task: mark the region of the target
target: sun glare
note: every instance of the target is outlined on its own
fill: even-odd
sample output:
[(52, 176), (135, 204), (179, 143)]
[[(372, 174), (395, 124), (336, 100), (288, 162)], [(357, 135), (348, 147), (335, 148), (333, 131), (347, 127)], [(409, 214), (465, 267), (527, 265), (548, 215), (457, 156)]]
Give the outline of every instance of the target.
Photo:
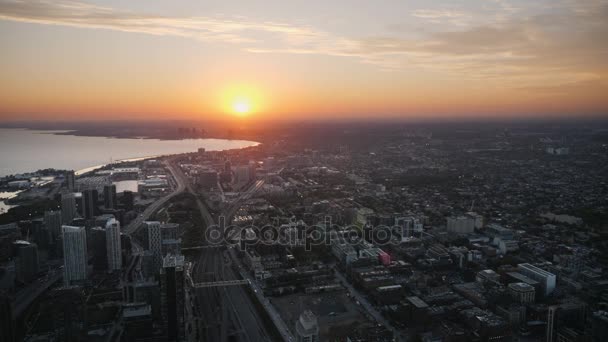
[(233, 102), (232, 107), (233, 111), (237, 114), (240, 115), (244, 115), (248, 114), (251, 110), (251, 105), (249, 100), (241, 98), (242, 99), (237, 99)]

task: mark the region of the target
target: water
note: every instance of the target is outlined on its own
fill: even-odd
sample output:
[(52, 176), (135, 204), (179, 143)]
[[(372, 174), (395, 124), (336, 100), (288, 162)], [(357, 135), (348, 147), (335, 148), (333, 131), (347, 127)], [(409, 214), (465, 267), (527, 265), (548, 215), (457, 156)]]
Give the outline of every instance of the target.
[(50, 168), (80, 170), (108, 163), (112, 160), (120, 160), (190, 152), (194, 152), (201, 148), (211, 151), (242, 148), (257, 145), (256, 142), (240, 140), (206, 139), (170, 140), (146, 139), (123, 139), (99, 137), (89, 137), (52, 134), (57, 131), (44, 131), (0, 128), (0, 177), (8, 175), (35, 171), (39, 169)]
[[(13, 174), (25, 173), (48, 168), (75, 170), (82, 172), (94, 169), (112, 161), (141, 159), (145, 157), (194, 152), (201, 148), (212, 151), (243, 148), (258, 145), (256, 142), (240, 140), (210, 139), (167, 140), (149, 139), (131, 139), (61, 135), (53, 134), (64, 131), (46, 131), (0, 128), (0, 177)], [(10, 208), (3, 200), (8, 198), (10, 194), (3, 194), (5, 198), (0, 199), (0, 214)], [(136, 183), (124, 183), (119, 185), (121, 190), (131, 190), (136, 187)]]

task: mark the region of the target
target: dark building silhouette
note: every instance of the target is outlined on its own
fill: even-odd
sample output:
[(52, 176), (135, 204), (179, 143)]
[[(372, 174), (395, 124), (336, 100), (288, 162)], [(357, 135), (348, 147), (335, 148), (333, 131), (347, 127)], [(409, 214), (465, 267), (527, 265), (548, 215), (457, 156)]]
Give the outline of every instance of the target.
[(15, 264), (16, 274), (16, 279), (22, 283), (29, 283), (36, 279), (39, 269), (38, 249), (36, 244), (21, 240), (17, 240), (14, 244), (16, 260)]
[(75, 191), (76, 187), (75, 178), (75, 172), (71, 170), (72, 171), (67, 171), (65, 175), (65, 184), (66, 186), (70, 191), (71, 192)]
[(84, 206), (83, 211), (83, 215), (85, 219), (90, 219), (94, 218), (97, 214), (98, 194), (97, 190), (93, 189), (87, 189), (89, 190), (84, 190), (82, 194)]
[(106, 233), (104, 229), (100, 227), (95, 227), (90, 230), (89, 247), (90, 252), (91, 250), (93, 270), (97, 271), (106, 271), (108, 268), (108, 261), (106, 243)]
[(117, 198), (116, 187), (114, 184), (104, 185), (104, 207), (108, 209), (115, 209), (117, 204)]
[(123, 207), (126, 211), (130, 211), (133, 210), (134, 206), (134, 196), (133, 192), (129, 191), (124, 191), (122, 195), (122, 203)]
[(185, 281), (183, 269), (184, 265), (184, 256), (180, 255), (167, 255), (163, 260), (163, 266), (160, 273), (161, 283), (161, 309), (163, 320), (166, 324), (167, 341), (180, 341), (184, 339), (184, 308), (185, 296), (184, 283)]
[(0, 341), (5, 342), (12, 342), (16, 341), (16, 333), (15, 322), (13, 316), (13, 309), (11, 301), (9, 296), (2, 292), (0, 292)]

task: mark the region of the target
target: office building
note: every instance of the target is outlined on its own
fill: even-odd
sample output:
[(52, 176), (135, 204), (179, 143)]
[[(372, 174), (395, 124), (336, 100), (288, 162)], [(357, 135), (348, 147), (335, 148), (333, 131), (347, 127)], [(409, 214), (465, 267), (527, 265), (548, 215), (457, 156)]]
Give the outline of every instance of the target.
[(73, 220), (76, 216), (77, 211), (76, 204), (76, 199), (73, 193), (67, 194), (61, 194), (61, 217), (62, 225), (67, 225), (71, 224)]
[(166, 329), (168, 341), (180, 341), (184, 339), (185, 331), (184, 322), (185, 287), (184, 264), (184, 255), (167, 255), (163, 260), (163, 264), (160, 271), (161, 287), (161, 312), (164, 322), (166, 322)]
[(473, 233), (475, 229), (475, 219), (467, 216), (460, 216), (458, 217), (451, 217), (447, 218), (447, 231), (453, 233), (462, 234), (466, 234)]
[(533, 286), (523, 282), (516, 282), (508, 284), (508, 289), (509, 293), (514, 300), (521, 304), (526, 304), (535, 302), (535, 289)]
[(144, 223), (147, 228), (147, 249), (152, 252), (153, 258), (153, 264), (155, 272), (158, 272), (162, 264), (162, 243), (161, 226), (160, 222), (153, 221), (149, 221)]
[(300, 316), (296, 323), (295, 332), (296, 330), (296, 342), (319, 342), (319, 328), (316, 316), (310, 311), (306, 309)]
[(104, 207), (107, 209), (115, 209), (117, 205), (117, 198), (116, 187), (114, 184), (104, 185)]
[(106, 230), (100, 227), (93, 227), (89, 232), (89, 242), (88, 249), (91, 255), (91, 260), (94, 271), (108, 271), (108, 252), (106, 234)]
[(25, 284), (30, 283), (36, 279), (39, 271), (39, 264), (38, 249), (36, 244), (21, 240), (13, 242), (16, 258), (15, 263), (16, 279), (20, 282)]
[(75, 174), (76, 173), (72, 170), (65, 172), (65, 184), (68, 189), (70, 192), (74, 192), (76, 189)]
[(548, 295), (552, 293), (555, 288), (556, 284), (556, 275), (528, 263), (524, 263), (522, 264), (518, 264), (517, 268), (520, 273), (540, 283), (544, 295)]
[(585, 329), (586, 319), (586, 307), (583, 303), (575, 302), (570, 302), (549, 306), (547, 313), (546, 342), (563, 341), (569, 340), (563, 338), (567, 336), (560, 337), (560, 332), (566, 329), (571, 329), (576, 335), (576, 331), (582, 331)]
[(84, 206), (83, 211), (83, 215), (85, 219), (90, 219), (94, 218), (97, 214), (98, 208), (97, 209), (98, 199), (98, 194), (97, 190), (93, 189), (87, 189), (82, 192)]
[(52, 241), (55, 241), (56, 238), (60, 236), (61, 232), (62, 220), (62, 215), (60, 211), (45, 211), (44, 216), (44, 224), (49, 233), (50, 231)]
[(83, 281), (87, 279), (87, 248), (86, 231), (84, 227), (78, 227), (62, 225), (63, 243), (64, 267), (64, 283), (67, 285)]
[(106, 240), (108, 263), (108, 271), (116, 271), (122, 269), (122, 255), (121, 242), (120, 223), (116, 219), (112, 218), (107, 222), (105, 230), (106, 232)]
[(122, 194), (122, 203), (124, 210), (129, 211), (133, 210), (134, 206), (134, 195), (132, 191), (124, 191)]

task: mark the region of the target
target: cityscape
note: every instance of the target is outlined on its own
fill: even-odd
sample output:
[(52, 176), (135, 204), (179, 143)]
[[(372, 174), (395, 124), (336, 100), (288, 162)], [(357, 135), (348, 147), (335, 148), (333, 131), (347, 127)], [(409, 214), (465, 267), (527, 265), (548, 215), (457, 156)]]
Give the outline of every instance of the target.
[(0, 338), (0, 342), (528, 342), (608, 342), (608, 43), (608, 0), (384, 0), (284, 1), (270, 0), (140, 1), (90, 0), (0, 0)]
[(608, 194), (608, 130), (595, 126), (562, 128), (521, 125), (501, 129), (501, 125), (451, 126), (437, 125), (405, 125), (349, 125), (318, 133), (311, 139), (298, 136), (305, 128), (285, 129), (282, 139), (241, 149), (213, 151), (203, 150), (135, 161), (115, 162), (81, 174), (70, 170), (48, 170), (2, 177), (2, 188), (19, 194), (8, 202), (20, 204), (1, 216), (3, 341), (492, 341), (602, 341), (607, 335), (606, 225)]

